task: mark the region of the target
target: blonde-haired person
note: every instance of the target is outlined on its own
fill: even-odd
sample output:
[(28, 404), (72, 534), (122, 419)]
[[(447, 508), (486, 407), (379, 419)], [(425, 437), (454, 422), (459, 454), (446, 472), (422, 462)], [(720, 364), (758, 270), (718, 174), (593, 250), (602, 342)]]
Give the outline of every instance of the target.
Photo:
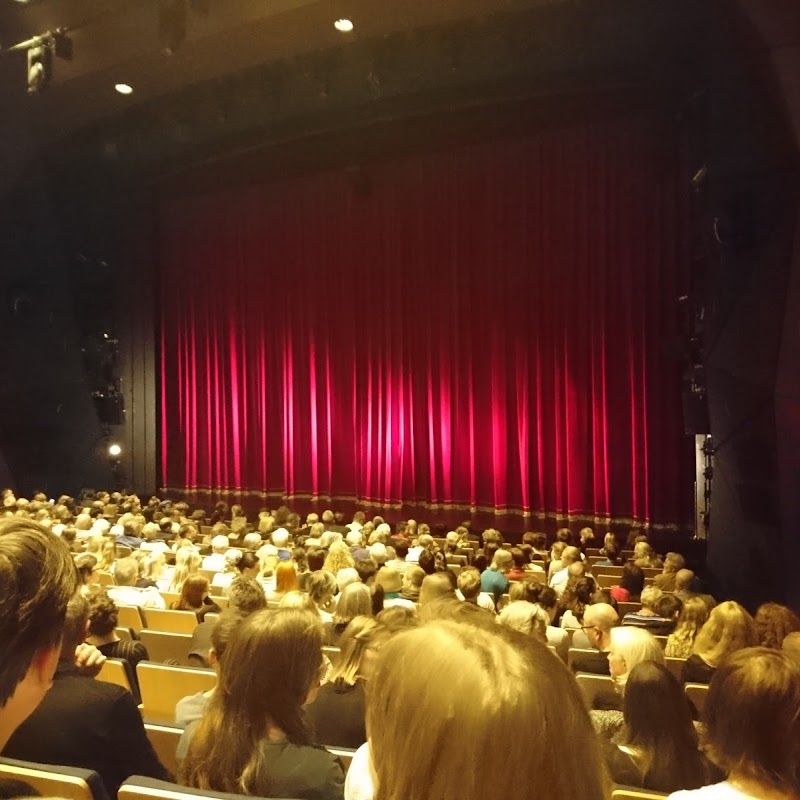
[(354, 567), (354, 560), (350, 552), (348, 545), (343, 541), (335, 541), (330, 546), (329, 552), (324, 561), (323, 569), (335, 576), (341, 569), (350, 568)]
[(456, 594), (458, 598), (465, 602), (472, 603), (494, 614), (496, 613), (496, 607), (491, 594), (482, 591), (481, 586), (481, 573), (474, 567), (469, 566), (462, 569), (457, 577), (457, 590)]
[(696, 637), (702, 627), (708, 619), (710, 611), (706, 602), (699, 596), (688, 597), (684, 603), (678, 619), (674, 632), (669, 635), (665, 649), (665, 656), (672, 658), (678, 658), (687, 659), (692, 653)]
[(355, 616), (347, 625), (339, 640), (340, 652), (339, 659), (314, 700), (306, 709), (307, 717), (319, 743), (334, 747), (357, 748), (366, 741), (365, 726), (365, 682), (369, 648), (380, 626), (370, 615)]
[(213, 694), (189, 744), (180, 773), (181, 782), (193, 788), (263, 797), (289, 797), (313, 800), (341, 800), (344, 774), (338, 760), (323, 748), (314, 745), (312, 735), (306, 724), (303, 706), (313, 700), (318, 690), (322, 668), (322, 628), (314, 614), (293, 609), (278, 609), (257, 612), (247, 617), (233, 633), (227, 646), (218, 681), (219, 691)]
[(800, 782), (798, 774), (798, 743), (800, 739), (800, 667), (782, 652), (769, 648), (755, 647), (740, 650), (729, 656), (714, 673), (707, 694), (703, 712), (705, 753), (728, 777), (722, 782), (694, 790), (675, 792), (669, 796), (670, 800), (744, 800), (749, 797), (764, 800), (796, 800), (800, 795)]
[(176, 554), (175, 562), (175, 566), (169, 586), (168, 591), (172, 593), (180, 593), (187, 578), (197, 574), (200, 568), (202, 562), (202, 558), (198, 552), (192, 548), (186, 547), (178, 550)]
[(726, 601), (715, 607), (696, 637), (692, 654), (683, 665), (681, 676), (683, 682), (709, 683), (715, 671), (730, 655), (739, 650), (757, 645), (758, 641), (754, 620), (750, 614), (739, 604), (734, 601)]
[(338, 646), (339, 638), (351, 622), (357, 617), (372, 617), (372, 596), (369, 587), (359, 581), (347, 585), (340, 594), (334, 611), (332, 621), (327, 633), (330, 644)]
[(98, 571), (113, 574), (117, 558), (116, 545), (113, 540), (106, 540), (102, 545), (97, 566)]
[[(367, 692), (367, 744), (357, 751), (347, 776), (345, 797), (381, 800), (479, 800), (506, 796), (521, 800), (574, 800), (605, 800), (610, 791), (599, 747), (576, 683), (565, 666), (559, 663), (541, 643), (496, 624), (479, 633), (471, 624), (443, 621), (400, 633), (381, 646)], [(552, 743), (567, 742), (581, 754), (581, 769), (565, 769), (552, 755)], [(504, 743), (503, 768), (495, 758), (475, 756), (490, 753), (501, 739)]]
[(327, 624), (333, 621), (332, 613), (336, 607), (335, 596), (337, 588), (336, 580), (331, 573), (324, 569), (312, 572), (308, 579), (306, 586), (307, 593), (317, 608), (320, 619)]
[(638, 541), (634, 547), (634, 561), (635, 565), (641, 568), (649, 568), (654, 569), (663, 567), (663, 561), (653, 549), (647, 541)]
[(495, 553), (491, 564), (488, 569), (483, 572), (481, 576), (481, 585), (482, 591), (489, 593), (497, 606), (502, 595), (508, 591), (509, 585), (507, 574), (511, 569), (513, 565), (513, 559), (510, 553), (503, 549), (499, 549)]

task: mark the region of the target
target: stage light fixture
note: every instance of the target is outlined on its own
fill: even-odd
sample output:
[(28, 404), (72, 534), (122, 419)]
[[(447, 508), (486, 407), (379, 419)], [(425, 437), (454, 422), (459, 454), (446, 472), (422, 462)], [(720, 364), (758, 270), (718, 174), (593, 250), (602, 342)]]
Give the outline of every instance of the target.
[(350, 19), (342, 18), (337, 20), (333, 23), (336, 30), (343, 33), (347, 33), (353, 31), (354, 27), (353, 23)]
[(115, 90), (119, 93), (123, 95), (129, 95), (133, 93), (133, 88), (129, 84), (123, 83), (116, 83), (115, 86)]
[(113, 443), (109, 446), (108, 451), (109, 455), (113, 458), (116, 458), (120, 456), (122, 452), (122, 449), (120, 445), (116, 443)]

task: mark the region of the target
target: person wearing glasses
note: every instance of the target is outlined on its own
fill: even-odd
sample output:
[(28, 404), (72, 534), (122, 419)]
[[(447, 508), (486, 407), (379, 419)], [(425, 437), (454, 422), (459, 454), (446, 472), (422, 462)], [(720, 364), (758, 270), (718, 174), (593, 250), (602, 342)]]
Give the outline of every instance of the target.
[(603, 675), (610, 675), (608, 656), (611, 646), (611, 630), (620, 623), (617, 612), (610, 605), (603, 603), (597, 603), (586, 608), (584, 612), (582, 630), (595, 652), (590, 652), (574, 654), (572, 668), (574, 672), (585, 672)]

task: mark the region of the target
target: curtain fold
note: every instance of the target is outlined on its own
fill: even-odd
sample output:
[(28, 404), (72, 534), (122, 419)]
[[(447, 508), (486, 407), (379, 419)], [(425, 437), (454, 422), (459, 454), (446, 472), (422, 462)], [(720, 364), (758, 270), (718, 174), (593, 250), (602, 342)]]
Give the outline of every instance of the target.
[(165, 199), (160, 207), (161, 319), (161, 482), (172, 489), (327, 501), (328, 497), (368, 506), (510, 514), (522, 520), (544, 516), (631, 520), (659, 526), (683, 525), (691, 518), (691, 451), (682, 432), (679, 366), (662, 355), (663, 343), (677, 332), (676, 298), (681, 294), (686, 266), (685, 215), (679, 146), (653, 147), (654, 129), (647, 119), (635, 118), (581, 124), (372, 164), (357, 175), (342, 169), (209, 194)]

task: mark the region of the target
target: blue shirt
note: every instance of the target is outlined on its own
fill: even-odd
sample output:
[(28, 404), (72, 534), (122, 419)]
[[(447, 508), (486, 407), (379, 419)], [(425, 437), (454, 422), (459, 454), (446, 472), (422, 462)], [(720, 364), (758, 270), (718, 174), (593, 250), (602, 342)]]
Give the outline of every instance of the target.
[(509, 582), (506, 576), (501, 572), (490, 569), (486, 569), (481, 576), (481, 591), (492, 594), (496, 604), (498, 603), (502, 595), (508, 591), (509, 586)]

